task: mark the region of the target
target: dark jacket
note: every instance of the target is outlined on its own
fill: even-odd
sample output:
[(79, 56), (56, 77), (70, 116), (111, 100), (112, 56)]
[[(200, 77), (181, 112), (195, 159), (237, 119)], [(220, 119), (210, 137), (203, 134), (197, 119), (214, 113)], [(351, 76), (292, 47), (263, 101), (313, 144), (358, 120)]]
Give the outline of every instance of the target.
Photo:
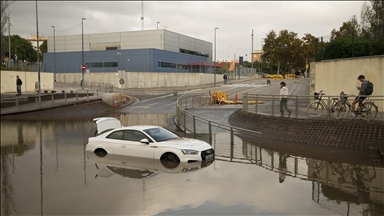
[(16, 81), (16, 85), (22, 85), (22, 82), (20, 78), (19, 77)]
[(365, 95), (365, 89), (367, 88), (368, 84), (368, 80), (364, 80), (361, 84), (361, 87), (359, 89), (359, 95)]

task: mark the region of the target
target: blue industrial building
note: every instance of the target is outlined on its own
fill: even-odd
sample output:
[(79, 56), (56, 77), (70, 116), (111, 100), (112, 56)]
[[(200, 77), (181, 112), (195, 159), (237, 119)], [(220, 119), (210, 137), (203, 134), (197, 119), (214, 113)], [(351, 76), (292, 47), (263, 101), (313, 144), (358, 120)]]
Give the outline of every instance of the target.
[[(48, 52), (44, 54), (44, 72), (70, 73), (82, 72), (82, 56), (84, 53), (84, 63), (86, 67), (86, 72), (115, 72), (118, 70), (124, 70), (127, 72), (184, 72), (188, 73), (192, 72), (207, 73), (212, 73), (212, 43), (186, 36), (162, 29), (160, 30), (155, 30), (128, 32), (68, 36), (48, 37)], [(84, 52), (81, 50), (84, 45)], [(53, 60), (56, 55), (56, 61)]]

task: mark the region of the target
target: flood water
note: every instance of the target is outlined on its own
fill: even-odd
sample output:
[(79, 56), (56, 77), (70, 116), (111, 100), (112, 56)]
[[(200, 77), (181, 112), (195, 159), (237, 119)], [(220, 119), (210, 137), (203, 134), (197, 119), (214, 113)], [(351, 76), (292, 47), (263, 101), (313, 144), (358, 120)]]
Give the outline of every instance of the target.
[[(167, 169), (158, 161), (129, 158), (123, 156), (109, 155), (102, 159), (84, 150), (88, 137), (93, 136), (96, 128), (92, 120), (70, 121), (1, 121), (1, 215), (383, 215), (384, 209), (384, 166), (361, 164), (337, 163), (302, 157), (266, 149), (248, 143), (240, 142), (235, 144), (242, 153), (242, 157), (232, 158), (227, 155), (218, 155), (213, 163), (181, 164), (174, 169)], [(173, 114), (118, 114), (123, 125), (146, 124), (154, 124), (173, 129)]]

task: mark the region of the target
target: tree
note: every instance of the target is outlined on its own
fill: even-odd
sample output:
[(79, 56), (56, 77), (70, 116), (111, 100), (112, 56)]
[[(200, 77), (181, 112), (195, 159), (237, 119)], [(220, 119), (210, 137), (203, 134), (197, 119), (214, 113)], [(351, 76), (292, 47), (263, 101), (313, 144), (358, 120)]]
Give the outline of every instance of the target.
[(299, 48), (301, 45), (301, 41), (297, 38), (297, 34), (293, 32), (289, 32), (288, 30), (282, 30), (279, 32), (279, 36), (276, 36), (276, 33), (272, 30), (267, 36), (264, 41), (263, 50), (264, 52), (261, 57), (264, 62), (265, 60), (268, 64), (273, 63), (277, 63), (277, 73), (280, 74), (280, 67), (294, 67), (298, 65), (300, 52)]
[(365, 38), (370, 39), (376, 40), (382, 38), (384, 38), (384, 4), (382, 0), (371, 0), (370, 3), (365, 2), (362, 6), (360, 17), (361, 17), (361, 23), (362, 33)]
[[(11, 59), (16, 60), (20, 60), (30, 62), (36, 62), (37, 60), (37, 53), (33, 48), (32, 44), (28, 41), (26, 39), (22, 38), (18, 35), (12, 35), (11, 38)], [(9, 55), (9, 51), (8, 50), (4, 53), (6, 57), (7, 56)], [(8, 47), (8, 40), (7, 42), (6, 40), (4, 44)]]
[(0, 2), (1, 20), (1, 33), (0, 37), (1, 43), (1, 49), (0, 54), (1, 58), (1, 62), (3, 62), (4, 52), (6, 50), (6, 46), (4, 46), (5, 38), (4, 36), (7, 29), (7, 25), (9, 21), (9, 15), (7, 12), (7, 11), (9, 7), (13, 2), (14, 1), (5, 0), (1, 0)]
[(357, 15), (353, 15), (347, 22), (343, 22), (342, 26), (338, 29), (340, 30), (333, 29), (331, 32), (331, 36), (330, 40), (332, 41), (333, 40), (345, 38), (351, 38), (353, 33), (355, 36), (359, 36), (360, 34), (360, 26), (357, 21), (356, 16)]
[(305, 71), (308, 72), (308, 62), (315, 61), (316, 43), (316, 37), (315, 37), (309, 33), (308, 33), (301, 39), (303, 40), (302, 49), (302, 57), (304, 58), (306, 67)]
[(40, 46), (40, 61), (43, 61), (44, 52), (45, 54), (47, 51), (47, 40), (45, 40)]

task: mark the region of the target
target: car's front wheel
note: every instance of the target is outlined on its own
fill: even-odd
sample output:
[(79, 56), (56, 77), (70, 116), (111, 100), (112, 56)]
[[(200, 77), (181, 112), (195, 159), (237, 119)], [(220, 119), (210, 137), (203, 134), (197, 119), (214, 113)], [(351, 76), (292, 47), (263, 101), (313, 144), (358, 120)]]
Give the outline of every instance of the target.
[(107, 152), (103, 149), (99, 148), (94, 151), (94, 152), (97, 156), (102, 157), (103, 157), (107, 155)]
[(160, 159), (162, 164), (163, 164), (164, 167), (169, 168), (175, 168), (179, 165), (180, 161), (180, 160), (177, 155), (176, 155), (172, 153), (164, 153), (166, 154), (162, 155), (161, 159)]

